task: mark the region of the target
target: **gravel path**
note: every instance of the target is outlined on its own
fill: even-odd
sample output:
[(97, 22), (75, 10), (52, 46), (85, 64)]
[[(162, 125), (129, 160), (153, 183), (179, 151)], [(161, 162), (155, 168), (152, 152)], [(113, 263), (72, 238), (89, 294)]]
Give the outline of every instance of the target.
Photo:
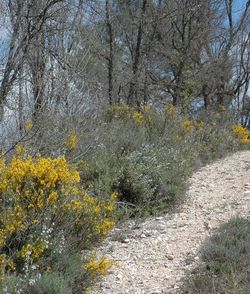
[(199, 262), (199, 247), (210, 234), (222, 223), (237, 215), (250, 217), (250, 151), (243, 151), (204, 167), (194, 173), (190, 181), (190, 186), (186, 203), (182, 207), (177, 213), (148, 220), (139, 224), (130, 221), (121, 228), (116, 228), (102, 246), (99, 251), (119, 263), (90, 293), (116, 294), (128, 293), (135, 294), (144, 293), (149, 294), (163, 293), (180, 294), (181, 279), (195, 268)]

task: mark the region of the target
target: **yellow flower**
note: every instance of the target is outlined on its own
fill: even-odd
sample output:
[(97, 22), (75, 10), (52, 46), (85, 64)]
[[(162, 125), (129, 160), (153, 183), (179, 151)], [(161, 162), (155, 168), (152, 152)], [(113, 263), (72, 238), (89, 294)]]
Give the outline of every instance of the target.
[(117, 200), (118, 196), (118, 193), (117, 192), (113, 192), (111, 195), (111, 200), (114, 200), (112, 201)]
[(33, 247), (33, 258), (38, 258), (42, 255), (46, 248), (46, 243), (42, 241), (39, 244), (39, 245)]
[(153, 119), (151, 115), (149, 113), (146, 117), (146, 120), (150, 125), (153, 121)]
[(85, 203), (90, 206), (95, 206), (96, 205), (96, 201), (95, 201), (94, 197), (86, 195), (84, 192), (82, 196), (83, 198)]
[(23, 152), (23, 148), (19, 145), (17, 145), (15, 149), (15, 150), (17, 154), (18, 155), (19, 155)]
[(203, 129), (204, 127), (204, 122), (200, 120), (201, 121), (195, 121), (194, 124), (195, 128), (199, 131)]
[(33, 124), (31, 120), (27, 120), (24, 126), (25, 130), (30, 130), (33, 126)]
[(189, 120), (185, 120), (183, 123), (183, 128), (185, 132), (190, 132), (192, 129), (192, 122)]
[(76, 150), (77, 146), (77, 137), (75, 133), (74, 132), (70, 132), (70, 134), (68, 140), (67, 146), (69, 151), (73, 151)]
[(87, 264), (83, 266), (83, 268), (91, 272), (92, 274), (97, 275), (107, 275), (108, 271), (113, 265), (114, 264), (105, 257), (101, 258), (99, 261), (97, 260), (95, 255), (93, 255), (90, 259), (88, 263)]
[(134, 118), (137, 124), (139, 125), (143, 124), (144, 120), (144, 118), (141, 112), (137, 111), (135, 111), (133, 115)]
[(250, 143), (250, 138), (247, 136), (249, 135), (242, 137), (240, 140), (241, 143), (246, 144)]
[(35, 208), (34, 204), (30, 203), (28, 206), (29, 209), (31, 209)]
[(32, 245), (28, 244), (24, 246), (23, 246), (20, 252), (20, 257), (23, 257), (21, 258), (26, 259), (26, 257), (27, 257), (32, 254), (32, 249), (33, 249)]
[(37, 199), (37, 206), (40, 210), (41, 209), (44, 207), (44, 202), (42, 198), (42, 197), (39, 196)]
[(4, 275), (5, 269), (6, 258), (4, 254), (0, 254), (0, 283), (2, 280)]
[(239, 124), (235, 125), (232, 129), (232, 131), (236, 137), (238, 137), (241, 143), (246, 144), (250, 143), (250, 137), (249, 139), (250, 131), (248, 129)]
[(97, 206), (94, 208), (94, 212), (97, 214), (99, 214), (101, 210), (99, 206)]
[(55, 202), (58, 198), (58, 196), (57, 192), (54, 191), (50, 193), (47, 199), (47, 204)]
[(181, 141), (181, 137), (178, 135), (176, 135), (175, 138), (176, 142), (177, 142)]
[(114, 204), (113, 203), (109, 203), (106, 207), (106, 210), (110, 212), (114, 210)]
[(0, 246), (3, 246), (5, 242), (5, 230), (1, 229), (0, 230)]
[(71, 193), (74, 195), (78, 195), (79, 193), (79, 189), (78, 188), (74, 186), (74, 187), (71, 188)]
[(32, 259), (36, 259), (38, 258), (42, 255), (46, 248), (46, 243), (44, 241), (40, 241), (38, 240), (36, 245), (27, 244), (23, 246), (19, 254), (21, 258), (26, 259), (29, 255)]
[(100, 234), (104, 235), (108, 235), (106, 234), (112, 229), (115, 224), (115, 222), (107, 219), (105, 220), (100, 224), (97, 225), (97, 230)]
[(226, 107), (225, 106), (220, 104), (218, 107), (218, 111), (221, 112), (225, 112), (226, 111)]
[(3, 179), (0, 184), (0, 192), (2, 192), (2, 193), (6, 191), (8, 187), (8, 183), (7, 179)]
[(72, 202), (71, 202), (74, 208), (78, 209), (82, 209), (83, 207), (83, 206), (82, 202), (81, 202), (77, 200), (72, 200)]
[(174, 105), (170, 103), (166, 103), (164, 108), (165, 108), (166, 113), (170, 114), (171, 116), (175, 116), (176, 114), (176, 110), (175, 106), (172, 106)]
[(7, 266), (8, 270), (13, 271), (15, 271), (16, 267), (16, 265), (12, 260), (8, 260), (7, 262)]

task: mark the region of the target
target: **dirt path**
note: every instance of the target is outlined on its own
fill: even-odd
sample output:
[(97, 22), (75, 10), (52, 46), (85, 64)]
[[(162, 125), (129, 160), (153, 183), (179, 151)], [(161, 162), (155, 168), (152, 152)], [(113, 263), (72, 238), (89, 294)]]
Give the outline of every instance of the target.
[(181, 293), (179, 281), (199, 263), (199, 247), (207, 236), (212, 233), (215, 228), (235, 215), (250, 216), (250, 151), (240, 152), (202, 168), (193, 175), (186, 203), (178, 213), (148, 220), (140, 224), (129, 222), (125, 228), (116, 228), (112, 234), (105, 242), (99, 251), (118, 262), (118, 266), (90, 293), (102, 293), (106, 294), (129, 293), (134, 294), (145, 293), (149, 294), (158, 293)]

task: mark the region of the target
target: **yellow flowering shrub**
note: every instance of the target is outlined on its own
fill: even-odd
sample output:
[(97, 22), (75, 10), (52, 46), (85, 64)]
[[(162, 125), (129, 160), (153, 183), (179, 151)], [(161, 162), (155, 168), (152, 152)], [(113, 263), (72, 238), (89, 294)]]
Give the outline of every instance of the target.
[(29, 244), (24, 245), (20, 251), (19, 254), (20, 257), (25, 260), (28, 256), (32, 258), (34, 260), (38, 259), (44, 252), (46, 248), (46, 243), (43, 241), (39, 241), (39, 239), (37, 243), (33, 245)]
[(192, 122), (192, 121), (187, 119), (187, 121), (186, 119), (183, 123), (183, 128), (184, 132), (188, 133), (189, 132), (191, 131), (193, 127)]
[[(35, 157), (21, 155), (22, 151), (18, 147), (18, 153), (8, 162), (0, 158), (0, 276), (9, 271), (15, 271), (22, 274), (26, 269), (26, 263), (35, 264), (40, 268), (51, 266), (45, 259), (58, 247), (58, 252), (63, 253), (66, 247), (80, 250), (87, 247), (107, 234), (114, 225), (114, 212), (117, 193), (102, 198), (91, 195), (80, 186), (80, 174), (73, 166), (69, 165), (64, 157), (55, 158)], [(70, 240), (66, 245), (65, 240)]]
[(67, 143), (67, 147), (69, 151), (73, 151), (76, 150), (77, 146), (77, 137), (75, 133), (71, 131), (69, 135)]
[(203, 130), (205, 125), (203, 121), (201, 120), (197, 120), (199, 121), (194, 121), (194, 125), (196, 129), (196, 130), (200, 131)]
[(5, 274), (5, 256), (4, 254), (0, 254), (0, 284), (3, 278), (4, 272)]
[(239, 124), (238, 124), (236, 125), (232, 128), (232, 130), (234, 135), (239, 139), (241, 143), (246, 144), (250, 143), (250, 137), (249, 139), (250, 131), (248, 129)]
[(143, 114), (139, 111), (134, 111), (133, 116), (134, 119), (137, 124), (139, 125), (143, 124), (144, 120)]
[(140, 107), (130, 106), (126, 104), (120, 104), (118, 105), (113, 105), (109, 107), (108, 111), (108, 115), (110, 118), (114, 118), (122, 120), (127, 121), (131, 120), (137, 124), (135, 125), (143, 126), (141, 125), (151, 124), (153, 121), (152, 110), (150, 106), (146, 105), (141, 105)]
[(129, 105), (125, 104), (112, 104), (108, 109), (108, 114), (111, 118), (124, 119), (130, 119), (132, 117), (132, 113), (131, 108)]
[(185, 120), (184, 120), (182, 124), (182, 128), (184, 132), (184, 133), (188, 133), (192, 131), (200, 131), (204, 129), (204, 122), (200, 120), (198, 121), (199, 120), (194, 120), (192, 121), (187, 119)]
[(24, 125), (24, 129), (27, 131), (31, 129), (32, 129), (33, 125), (33, 124), (32, 120), (27, 120)]
[(105, 257), (103, 257), (99, 260), (97, 259), (96, 254), (93, 254), (88, 262), (88, 263), (83, 265), (83, 268), (89, 271), (91, 274), (96, 275), (106, 275), (108, 274), (108, 270), (113, 266), (113, 262), (109, 260)]
[(172, 104), (170, 103), (166, 103), (164, 107), (166, 113), (173, 117), (175, 117), (177, 113), (176, 107)]

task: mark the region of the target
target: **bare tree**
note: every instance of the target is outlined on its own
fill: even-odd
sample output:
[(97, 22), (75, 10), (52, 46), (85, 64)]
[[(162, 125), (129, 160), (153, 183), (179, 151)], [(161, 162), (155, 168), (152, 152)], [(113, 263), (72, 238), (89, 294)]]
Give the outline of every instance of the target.
[(52, 28), (47, 26), (48, 23), (61, 8), (64, 1), (62, 0), (37, 1), (33, 0), (23, 0), (21, 1), (9, 1), (6, 10), (8, 14), (7, 17), (11, 28), (10, 35), (9, 47), (0, 85), (0, 107), (2, 108), (6, 101), (7, 97), (18, 78), (20, 70), (22, 69), (24, 64), (29, 64), (31, 72), (31, 76), (34, 99), (34, 114), (41, 107), (43, 98), (44, 77), (45, 65), (46, 67), (45, 55), (49, 55), (50, 52), (46, 51), (46, 41), (48, 30)]

